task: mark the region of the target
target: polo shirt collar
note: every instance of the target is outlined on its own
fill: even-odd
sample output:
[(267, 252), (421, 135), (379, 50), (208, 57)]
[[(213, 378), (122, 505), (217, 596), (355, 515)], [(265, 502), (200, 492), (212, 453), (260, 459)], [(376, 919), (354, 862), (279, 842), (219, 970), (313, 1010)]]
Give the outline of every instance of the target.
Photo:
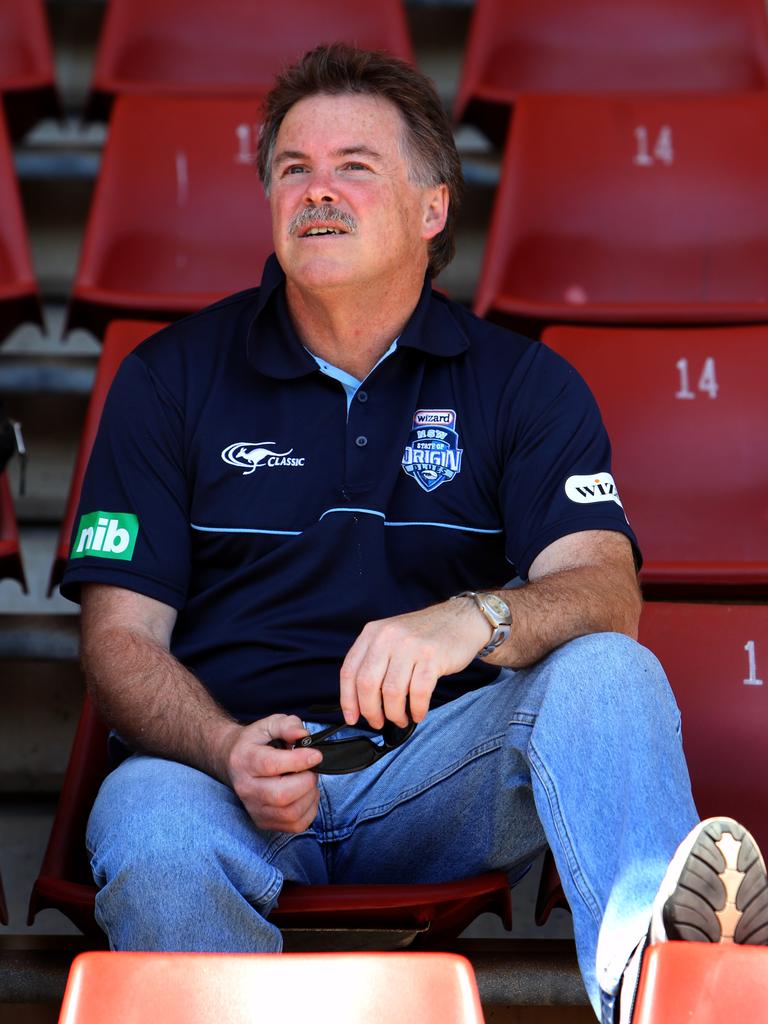
[[(276, 379), (289, 379), (302, 377), (318, 370), (317, 363), (301, 342), (290, 319), (285, 298), (285, 276), (276, 257), (273, 253), (267, 260), (263, 272), (256, 308), (248, 330), (247, 351), (249, 361), (259, 372)], [(397, 343), (398, 347), (413, 348), (432, 355), (447, 357), (458, 355), (469, 348), (469, 339), (452, 314), (445, 298), (433, 292), (430, 279), (426, 277), (419, 300)]]

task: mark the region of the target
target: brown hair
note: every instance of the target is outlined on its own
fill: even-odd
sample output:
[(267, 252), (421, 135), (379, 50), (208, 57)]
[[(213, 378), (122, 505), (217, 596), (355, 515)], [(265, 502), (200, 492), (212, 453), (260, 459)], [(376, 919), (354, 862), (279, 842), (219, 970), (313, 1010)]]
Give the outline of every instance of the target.
[(449, 121), (431, 81), (410, 65), (386, 53), (360, 50), (344, 43), (317, 46), (280, 74), (264, 102), (265, 115), (259, 138), (257, 157), (258, 172), (267, 193), (270, 187), (272, 155), (281, 123), (292, 106), (303, 98), (317, 94), (363, 94), (382, 97), (396, 106), (404, 121), (406, 154), (410, 167), (410, 178), (416, 184), (424, 186), (446, 184), (449, 196), (449, 208), (445, 229), (429, 242), (429, 273), (433, 278), (451, 261), (455, 248), (455, 220), (464, 185), (460, 162)]

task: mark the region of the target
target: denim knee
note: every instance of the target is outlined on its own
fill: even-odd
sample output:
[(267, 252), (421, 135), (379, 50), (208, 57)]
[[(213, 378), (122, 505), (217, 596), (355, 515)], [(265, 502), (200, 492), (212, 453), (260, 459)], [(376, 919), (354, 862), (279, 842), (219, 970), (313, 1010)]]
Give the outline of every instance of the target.
[(614, 632), (601, 632), (573, 639), (552, 653), (545, 662), (549, 676), (547, 699), (567, 700), (573, 714), (581, 708), (591, 714), (609, 713), (636, 721), (666, 721), (679, 733), (680, 714), (664, 670), (657, 658), (650, 650), (626, 635)]
[(249, 897), (259, 901), (280, 888), (280, 873), (261, 859), (259, 837), (238, 799), (229, 788), (193, 768), (170, 761), (140, 756), (127, 760), (105, 780), (91, 814), (87, 838), (94, 877), (99, 885), (121, 876), (121, 884), (155, 888), (161, 891), (171, 889), (183, 879), (186, 888), (192, 883), (206, 885), (225, 875)]

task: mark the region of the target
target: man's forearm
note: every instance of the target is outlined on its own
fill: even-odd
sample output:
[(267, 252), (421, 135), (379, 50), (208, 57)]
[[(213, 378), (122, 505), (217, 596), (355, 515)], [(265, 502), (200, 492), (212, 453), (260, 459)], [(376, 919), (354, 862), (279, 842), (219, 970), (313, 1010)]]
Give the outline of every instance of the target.
[(121, 734), (136, 749), (189, 764), (223, 781), (228, 782), (226, 755), (240, 727), (211, 697), (200, 682), (162, 646), (149, 637), (126, 628), (84, 632), (82, 651), (82, 662), (88, 687), (105, 720)]
[(581, 566), (553, 573), (514, 589), (496, 591), (508, 603), (512, 616), (512, 628), (508, 640), (484, 660), (492, 664), (518, 668), (533, 664), (557, 647), (576, 637), (598, 632), (622, 632), (636, 639), (641, 602), (640, 592), (635, 578), (621, 569), (587, 566)]

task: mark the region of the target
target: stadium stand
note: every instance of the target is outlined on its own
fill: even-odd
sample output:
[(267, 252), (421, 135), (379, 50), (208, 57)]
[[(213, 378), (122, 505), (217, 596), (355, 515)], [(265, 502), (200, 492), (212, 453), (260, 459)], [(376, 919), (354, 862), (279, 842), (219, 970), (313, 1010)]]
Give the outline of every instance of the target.
[(556, 326), (544, 331), (543, 340), (568, 360), (584, 376), (596, 397), (612, 441), (614, 474), (625, 509), (638, 536), (645, 559), (641, 577), (647, 597), (664, 593), (761, 595), (768, 595), (768, 463), (761, 440), (768, 432), (768, 327), (663, 329), (599, 328)]
[(258, 282), (264, 261), (272, 249), (269, 209), (253, 164), (260, 105), (253, 99), (120, 97), (114, 105), (108, 138), (89, 216), (69, 309), (68, 328), (83, 327), (100, 336), (109, 320), (119, 316), (176, 318)]
[(530, 332), (547, 322), (630, 323), (715, 323), (760, 322), (768, 319), (768, 214), (764, 186), (768, 171), (768, 94), (688, 98), (525, 96), (517, 104), (514, 129), (507, 145), (475, 305), (476, 313), (513, 321)]
[(28, 321), (43, 326), (42, 310), (31, 258), (26, 228), (13, 161), (11, 148), (6, 129), (5, 119), (0, 113), (0, 342), (13, 330), (21, 324)]
[(316, 1024), (356, 1024), (361, 1021), (391, 1024), (414, 1020), (426, 1024), (483, 1024), (484, 1019), (473, 969), (465, 958), (447, 953), (397, 954), (355, 953), (256, 955), (125, 953), (118, 956), (102, 953), (85, 953), (73, 962), (59, 1024), (100, 1024), (107, 1020), (125, 1020), (127, 1015), (136, 1023), (162, 1020), (168, 1024), (245, 1024), (274, 1017), (288, 1024), (299, 1024), (306, 1019), (308, 997), (312, 1003), (311, 1015)]
[[(327, 949), (333, 942), (332, 933), (359, 933), (361, 946), (370, 948), (371, 943), (424, 946), (456, 936), (481, 913), (497, 913), (507, 929), (512, 925), (509, 883), (505, 872), (491, 872), (471, 879), (432, 885), (343, 885), (313, 886), (285, 885), (270, 920), (283, 930), (287, 941), (300, 933), (319, 934)], [(108, 768), (107, 733), (90, 700), (86, 698), (72, 749), (48, 846), (30, 898), (29, 923), (42, 909), (55, 908), (62, 912), (98, 947), (107, 941), (94, 919), (95, 888), (84, 843), (88, 814)], [(344, 939), (346, 949), (354, 940)]]
[(4, 0), (0, 7), (0, 91), (10, 132), (14, 138), (21, 138), (30, 127), (42, 118), (61, 116), (61, 107), (56, 87), (52, 50), (43, 0)]
[(701, 0), (693, 5), (689, 0), (623, 0), (619, 3), (588, 0), (576, 4), (563, 0), (476, 0), (454, 111), (455, 118), (479, 125), (498, 144), (503, 142), (510, 110), (521, 94), (532, 93), (673, 92), (718, 93), (764, 90), (768, 85), (768, 21), (763, 0)]
[[(728, 91), (752, 92), (766, 88), (765, 25), (761, 0), (647, 0), (643, 14), (670, 19), (704, 13), (707, 31), (667, 63), (667, 74), (697, 73), (710, 96), (648, 96), (645, 86), (662, 84), (661, 71), (632, 86), (647, 95), (499, 98), (474, 85), (453, 107), (463, 118), (480, 124), (476, 111), (500, 120), (493, 139), (502, 141), (510, 104), (518, 104), (514, 169), (517, 178), (513, 199), (506, 194), (509, 176), (506, 168), (498, 205), (507, 204), (494, 221), (497, 257), (504, 264), (492, 289), (475, 293), (489, 315), (538, 331), (544, 324), (582, 322), (676, 324), (663, 366), (675, 427), (647, 426), (645, 445), (656, 456), (646, 494), (627, 478), (616, 436), (616, 477), (634, 526), (638, 527), (647, 565), (643, 580), (654, 594), (650, 570), (658, 570), (658, 594), (698, 600), (708, 593), (729, 601), (734, 592), (762, 602), (761, 605), (649, 604), (643, 620), (643, 640), (656, 647), (672, 679), (684, 715), (684, 736), (702, 812), (740, 814), (765, 845), (768, 841), (761, 817), (759, 724), (767, 674), (764, 570), (757, 563), (760, 501), (765, 505), (764, 466), (754, 467), (766, 442), (758, 412), (737, 408), (742, 434), (719, 419), (725, 407), (731, 421), (734, 388), (747, 378), (741, 370), (734, 377), (721, 350), (689, 347), (682, 324), (712, 325), (766, 320), (766, 142), (764, 97), (717, 94), (716, 75), (732, 75)], [(234, 263), (244, 276), (237, 281), (212, 277), (209, 290), (198, 251), (171, 217), (190, 199), (191, 149), (166, 143), (162, 126), (151, 128), (149, 106), (136, 113), (149, 127), (122, 151), (110, 140), (102, 163), (115, 184), (97, 187), (114, 207), (117, 236), (94, 252), (100, 276), (97, 285), (83, 248), (84, 299), (73, 293), (73, 325), (101, 333), (107, 328), (87, 421), (81, 429), (79, 415), (85, 411), (97, 346), (73, 334), (67, 347), (58, 349), (58, 321), (71, 286), (79, 243), (100, 155), (104, 125), (78, 126), (86, 101), (92, 117), (113, 112), (111, 135), (123, 102), (130, 108), (145, 98), (115, 92), (156, 94), (145, 102), (159, 111), (171, 94), (199, 95), (198, 102), (224, 105), (224, 93), (251, 106), (218, 151), (226, 151), (226, 171), (244, 170), (242, 193), (229, 184), (216, 186), (219, 204), (205, 230), (216, 230), (222, 219), (221, 195), (233, 196), (240, 222), (245, 206), (264, 202), (252, 169), (257, 102), (264, 84), (241, 80), (273, 59), (289, 60), (263, 25), (224, 48), (227, 67), (212, 71), (218, 29), (233, 28), (220, 6), (201, 0), (216, 22), (190, 37), (187, 31), (199, 0), (49, 0), (45, 6), (55, 39), (67, 124), (42, 123), (15, 147), (17, 170), (51, 332), (43, 339), (26, 329), (0, 351), (3, 388), (27, 425), (29, 409), (53, 407), (44, 433), (33, 431), (27, 497), (17, 504), (31, 593), (19, 599), (15, 583), (3, 584), (4, 650), (17, 661), (6, 662), (3, 713), (0, 714), (0, 838), (7, 906), (0, 885), (0, 924), (10, 917), (10, 929), (0, 930), (0, 1018), (8, 1023), (49, 1020), (65, 978), (50, 969), (57, 956), (69, 962), (74, 950), (105, 943), (93, 920), (93, 885), (82, 840), (91, 795), (81, 795), (104, 771), (104, 729), (86, 706), (79, 733), (100, 737), (77, 767), (74, 751), (40, 878), (29, 903), (35, 925), (25, 929), (21, 907), (33, 883), (82, 696), (75, 666), (76, 615), (57, 614), (65, 602), (44, 602), (50, 553), (58, 542), (52, 583), (60, 576), (87, 454), (109, 381), (123, 353), (156, 327), (137, 323), (135, 339), (111, 340), (112, 316), (171, 317), (259, 279), (261, 257), (243, 248)], [(460, 943), (471, 950), (491, 1018), (585, 1020), (589, 1014), (571, 943), (562, 943), (560, 965), (549, 969), (554, 945), (535, 938), (515, 888), (515, 935), (536, 950), (523, 968), (517, 958), (524, 942), (498, 938), (498, 966), (484, 969), (476, 951), (490, 945), (482, 922)], [(668, 561), (638, 516), (652, 522), (678, 515), (656, 467), (689, 442), (694, 469), (709, 452), (723, 470), (680, 533), (698, 537), (700, 515), (712, 525), (719, 515), (718, 548), (738, 556), (716, 566), (700, 547), (691, 557), (712, 573), (737, 569), (738, 581), (703, 584), (700, 574), (671, 586), (690, 550), (681, 559), (671, 543)], [(585, 24), (594, 38), (597, 18), (625, 19), (638, 0), (586, 0), (557, 14), (565, 28), (567, 55), (492, 58), (493, 73), (574, 74), (613, 71), (642, 77), (641, 60), (658, 65), (679, 35), (673, 29), (624, 29), (621, 45), (638, 44), (636, 62), (615, 44), (603, 59), (582, 60), (577, 41)], [(419, 64), (437, 79), (443, 100), (452, 103), (470, 11), (476, 8), (470, 49), (490, 0), (410, 0), (404, 4)], [(458, 133), (470, 188), (459, 225), (458, 257), (441, 283), (455, 298), (470, 300), (480, 264), (497, 157), (472, 131)], [(98, 57), (112, 46), (107, 33), (120, 8), (131, 15), (154, 6), (157, 19), (172, 8), (183, 9), (171, 36), (143, 48), (134, 41), (121, 60), (112, 84), (89, 77), (101, 15), (106, 15)], [(42, 323), (37, 291), (29, 268), (26, 293), (6, 299), (3, 234), (17, 222), (26, 252), (25, 228), (18, 211), (9, 217), (1, 206), (17, 193), (16, 183), (0, 187), (0, 341), (23, 320)], [(38, 103), (46, 88), (16, 91), (2, 84), (2, 55), (26, 56), (3, 20), (16, 9), (34, 19), (44, 8), (42, 0), (6, 0), (0, 5), (0, 88), (15, 140), (38, 115), (17, 113), (19, 102)], [(314, 891), (313, 916), (301, 930), (307, 892), (286, 889), (276, 918), (298, 945), (315, 928), (326, 936), (349, 893)], [(269, 16), (288, 19), (295, 53), (309, 45), (298, 35), (312, 22), (312, 44), (329, 35), (331, 3), (308, 13), (271, 3)], [(706, 995), (722, 980), (732, 991), (749, 992), (749, 983), (709, 962), (709, 974), (679, 974)], [(729, 334), (752, 363), (743, 404), (751, 408), (765, 358), (753, 347), (741, 348), (750, 331), (762, 328), (735, 327)], [(607, 353), (605, 387), (609, 409), (621, 382), (646, 385), (630, 361), (613, 370)], [(186, 259), (200, 269), (200, 286), (191, 298), (164, 273)], [(480, 896), (509, 924), (509, 890), (492, 876)], [(744, 457), (754, 480), (739, 492), (742, 508), (734, 510), (729, 481), (742, 488), (739, 460), (731, 453), (751, 447)], [(432, 914), (407, 907), (400, 932), (419, 934)], [(155, 153), (163, 149), (167, 183), (156, 190), (146, 173)], [(566, 905), (554, 870), (554, 884), (540, 887), (540, 907)], [(65, 464), (80, 446), (67, 512), (57, 541), (69, 474)], [(382, 893), (375, 894), (379, 932), (392, 932), (389, 905), (381, 906)], [(444, 935), (454, 934), (456, 890), (437, 909), (449, 915)], [(555, 0), (538, 0), (532, 7), (543, 33)], [(83, 922), (88, 933), (84, 939), (59, 915), (38, 912), (62, 905), (71, 922)], [(228, 0), (227, 10), (261, 8), (263, 0)], [(738, 1016), (758, 1020), (766, 993)], [(0, 477), (0, 524), (12, 502)], [(532, 0), (505, 0), (509, 15), (531, 7)], [(509, 238), (515, 249), (508, 283), (503, 252)], [(220, 233), (208, 248), (218, 264), (224, 251)], [(475, 60), (465, 53), (462, 93)], [(34, 544), (40, 542), (40, 581), (35, 580)], [(525, 1008), (535, 1004), (559, 1004), (528, 1016)], [(510, 310), (493, 305), (508, 289)], [(677, 1003), (660, 1018), (676, 1024)], [(137, 228), (127, 219), (132, 206), (143, 222)], [(695, 1017), (705, 1023), (708, 1006), (697, 1005)], [(493, 43), (506, 44), (499, 26), (493, 29)], [(663, 85), (667, 94), (682, 86), (671, 78)], [(744, 17), (748, 29), (724, 28)], [(168, 215), (168, 239), (157, 237)], [(22, 396), (6, 383), (22, 380)], [(247, 40), (247, 60), (241, 60), (240, 41)], [(402, 56), (412, 56), (407, 31)], [(0, 526), (0, 576), (5, 526)], [(207, 84), (191, 80), (203, 69)], [(736, 543), (743, 534), (747, 559)], [(124, 269), (141, 276), (125, 281)], [(150, 204), (153, 195), (161, 197), (159, 207)]]
[(22, 560), (18, 526), (15, 513), (13, 499), (6, 473), (2, 472), (0, 476), (0, 579), (9, 578), (17, 580), (21, 584), (23, 591), (27, 590)]
[(634, 1024), (689, 1024), (692, 1020), (699, 1024), (720, 1024), (724, 1021), (757, 1021), (763, 1016), (768, 1002), (768, 949), (763, 947), (725, 944), (671, 942), (652, 946), (645, 955), (633, 1020)]
[(86, 415), (84, 421), (64, 516), (62, 522), (48, 589), (49, 596), (61, 580), (69, 553), (72, 535), (82, 484), (103, 408), (113, 377), (124, 357), (151, 334), (162, 328), (164, 324), (160, 322), (113, 320), (107, 327)]
[(383, 49), (412, 62), (413, 53), (401, 0), (379, 0), (374, 4), (361, 4), (353, 0), (332, 0), (319, 6), (314, 0), (296, 0), (289, 5), (259, 0), (229, 0), (225, 11), (208, 0), (165, 0), (161, 5), (153, 0), (110, 0), (97, 52), (88, 113), (93, 117), (105, 115), (115, 94), (179, 94), (259, 96), (265, 93), (277, 72), (311, 46), (339, 39), (373, 49)]

